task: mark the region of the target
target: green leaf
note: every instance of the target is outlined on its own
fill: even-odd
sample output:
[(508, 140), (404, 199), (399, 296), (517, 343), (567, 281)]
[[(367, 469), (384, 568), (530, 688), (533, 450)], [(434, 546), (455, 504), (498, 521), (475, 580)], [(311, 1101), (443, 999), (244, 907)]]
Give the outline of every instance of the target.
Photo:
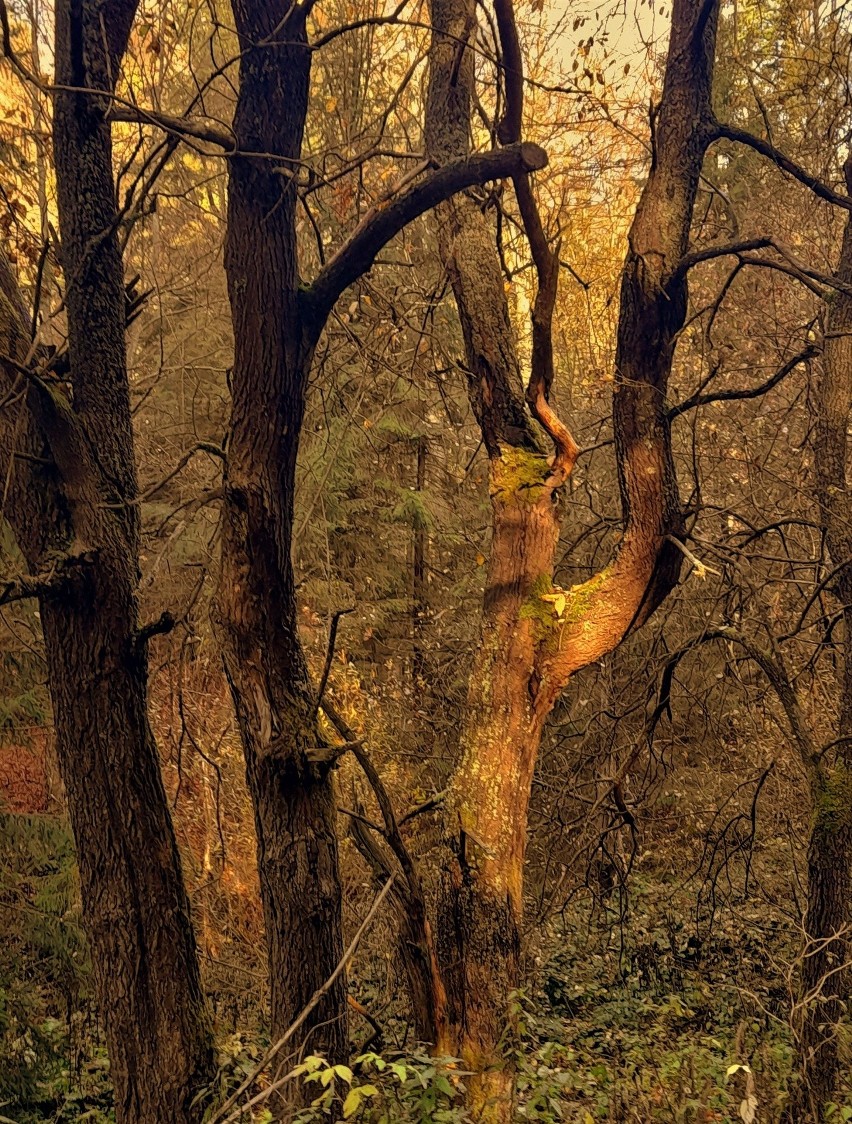
[(453, 1090), (447, 1078), (442, 1075), (438, 1075), (435, 1081), (435, 1085), (438, 1090), (449, 1097), (453, 1097)]

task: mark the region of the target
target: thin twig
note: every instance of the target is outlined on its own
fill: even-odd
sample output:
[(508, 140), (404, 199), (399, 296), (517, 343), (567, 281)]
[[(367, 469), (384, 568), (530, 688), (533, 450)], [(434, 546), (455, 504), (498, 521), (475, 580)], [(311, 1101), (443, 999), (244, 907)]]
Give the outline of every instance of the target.
[[(330, 673), (335, 651), (337, 633), (340, 619), (344, 615), (354, 612), (354, 607), (335, 611), (331, 620), (325, 662), (317, 693), (312, 721), (316, 721), (317, 716), (320, 709)], [(350, 738), (346, 741), (354, 741), (355, 739)]]
[(297, 1017), (279, 1039), (269, 1047), (254, 1070), (249, 1074), (238, 1088), (224, 1103), (209, 1124), (233, 1124), (241, 1118), (247, 1109), (267, 1098), (281, 1082), (274, 1083), (225, 1119), (224, 1114), (237, 1103), (238, 1099), (255, 1081), (268, 1064), (294, 1036), (346, 968), (356, 952), (361, 940), (373, 921), (381, 905), (391, 888), (396, 876), (391, 875), (377, 895), (367, 914), (331, 975), (316, 991)]

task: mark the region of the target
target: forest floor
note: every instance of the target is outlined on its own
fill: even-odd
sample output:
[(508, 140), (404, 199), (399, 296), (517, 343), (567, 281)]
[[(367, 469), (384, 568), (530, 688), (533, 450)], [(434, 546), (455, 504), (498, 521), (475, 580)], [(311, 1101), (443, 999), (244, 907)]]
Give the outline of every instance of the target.
[[(752, 780), (727, 803), (720, 792), (719, 771), (682, 765), (663, 784), (636, 837), (625, 830), (614, 873), (592, 864), (564, 901), (542, 921), (530, 907), (526, 989), (516, 997), (514, 1027), (506, 1034), (505, 1053), (518, 1072), (518, 1121), (626, 1124), (772, 1124), (784, 1102), (793, 1054), (789, 1017), (797, 951), (800, 888), (796, 876), (799, 830), (767, 786), (758, 805)], [(0, 908), (7, 935), (0, 949), (0, 1118), (20, 1123), (112, 1121), (108, 1070), (101, 1031), (91, 1003), (85, 949), (76, 906), (73, 848), (62, 818), (20, 807), (0, 815), (0, 831), (13, 867), (0, 870)], [(382, 1024), (384, 1042), (377, 1047), (367, 1023), (353, 1017), (353, 1055), (371, 1052), (350, 1077), (315, 1086), (326, 1097), (309, 1119), (337, 1121), (351, 1091), (347, 1119), (404, 1124), (463, 1124), (455, 1071), (436, 1064), (412, 1042), (389, 932), (380, 917), (359, 952), (349, 980), (353, 996)], [(266, 1044), (263, 1022), (263, 962), (257, 936), (260, 917), (251, 907), (253, 879), (230, 872), (213, 898), (203, 890), (194, 894), (209, 993), (216, 1009), (223, 1083), (232, 1086), (253, 1069)], [(844, 1068), (833, 1119), (852, 1120), (849, 1027), (839, 1029)], [(368, 883), (344, 845), (349, 906), (356, 920)], [(35, 755), (27, 757), (24, 781), (41, 776)], [(231, 851), (241, 869), (250, 867), (250, 856)]]

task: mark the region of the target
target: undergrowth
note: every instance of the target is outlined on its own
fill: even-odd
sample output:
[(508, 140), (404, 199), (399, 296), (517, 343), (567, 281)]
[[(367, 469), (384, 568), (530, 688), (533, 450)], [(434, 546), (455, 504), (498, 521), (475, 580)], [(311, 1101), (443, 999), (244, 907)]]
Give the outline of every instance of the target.
[[(796, 932), (746, 899), (697, 918), (693, 896), (673, 894), (663, 879), (644, 873), (631, 888), (628, 919), (625, 902), (600, 906), (590, 921), (588, 901), (578, 900), (550, 925), (528, 957), (528, 987), (516, 995), (502, 1050), (516, 1074), (516, 1120), (576, 1124), (746, 1124), (776, 1120), (784, 1103), (792, 1058), (788, 1013)], [(80, 923), (77, 881), (70, 834), (64, 821), (47, 817), (0, 814), (0, 918), (5, 938), (0, 943), (0, 1117), (21, 1124), (43, 1121), (101, 1123), (113, 1120), (107, 1063), (102, 1036), (92, 1012), (86, 947)], [(375, 1124), (464, 1124), (464, 1068), (452, 1059), (436, 1060), (407, 1039), (402, 1001), (380, 1012), (387, 1045), (380, 1053), (355, 1046), (350, 1066), (332, 1066), (318, 1058), (306, 1058), (291, 1079), (306, 1082), (315, 1102), (298, 1124), (353, 1121)], [(241, 1026), (221, 1035), (219, 1101), (252, 1074), (268, 1043), (260, 1026)], [(379, 996), (372, 994), (368, 962), (353, 972), (352, 986), (362, 1004), (378, 1013)], [(829, 1119), (852, 1120), (852, 1093), (847, 1077)], [(244, 1119), (269, 1120), (269, 1105), (261, 1100)], [(849, 1058), (847, 1027), (840, 1028), (844, 1060)]]

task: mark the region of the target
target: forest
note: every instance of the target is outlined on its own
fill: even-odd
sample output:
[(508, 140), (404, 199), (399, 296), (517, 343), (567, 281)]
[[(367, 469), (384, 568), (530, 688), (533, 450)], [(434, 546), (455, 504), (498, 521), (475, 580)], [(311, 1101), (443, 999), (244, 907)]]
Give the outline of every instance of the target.
[(0, 0), (0, 1122), (15, 1124), (521, 1124), (842, 1124), (852, 1113), (852, 10), (834, 0)]

